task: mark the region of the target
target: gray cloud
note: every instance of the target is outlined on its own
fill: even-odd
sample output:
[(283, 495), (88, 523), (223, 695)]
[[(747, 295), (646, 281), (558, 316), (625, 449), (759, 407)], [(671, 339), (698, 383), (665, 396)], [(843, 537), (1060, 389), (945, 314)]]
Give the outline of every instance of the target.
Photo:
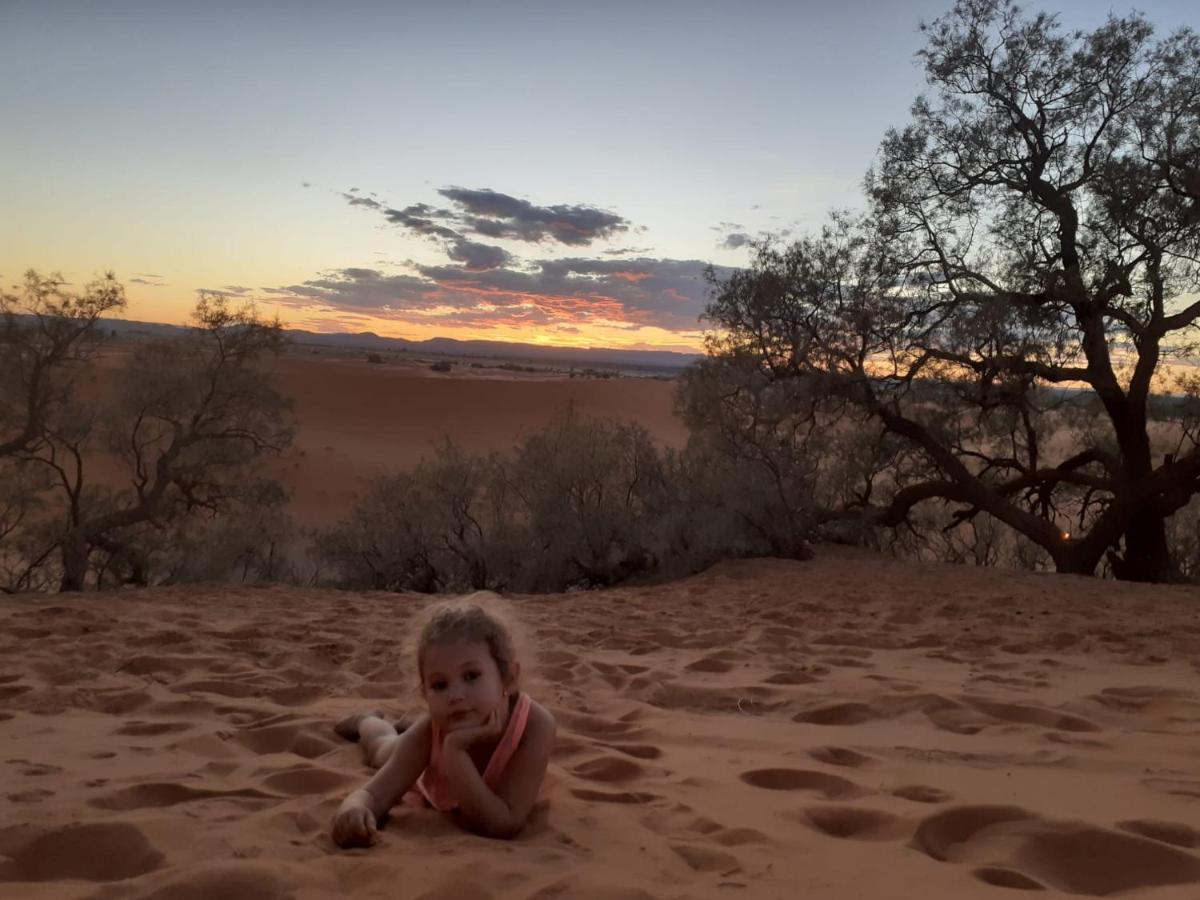
[(365, 310), (375, 310), (396, 308), (413, 309), (431, 308), (438, 305), (431, 296), (439, 290), (437, 285), (426, 280), (406, 275), (387, 276), (375, 269), (351, 267), (324, 273), (314, 279), (298, 284), (266, 290), (268, 293), (320, 302), (333, 306)]
[(601, 251), (603, 255), (612, 256), (620, 256), (628, 254), (639, 254), (644, 255), (650, 252), (653, 248), (649, 247), (639, 248), (630, 247), (628, 248), (622, 248), (608, 249)]
[(720, 246), (727, 249), (737, 249), (747, 246), (752, 243), (752, 239), (749, 235), (742, 232), (733, 232), (726, 235)]
[(415, 204), (402, 209), (386, 208), (383, 213), (389, 222), (406, 228), (418, 234), (443, 238), (456, 241), (462, 238), (457, 231), (434, 222), (432, 218), (443, 216), (445, 211), (434, 209), (426, 204)]
[(374, 197), (361, 194), (356, 187), (339, 194), (350, 205), (381, 212), (388, 222), (423, 236), (455, 242), (463, 239), (464, 233), (525, 242), (553, 241), (570, 246), (584, 246), (629, 230), (629, 222), (620, 216), (596, 207), (578, 204), (562, 204), (543, 206), (489, 189), (471, 189), (452, 187), (437, 192), (450, 201), (450, 208), (437, 208), (425, 203), (416, 203), (400, 209), (390, 207)]
[(359, 206), (372, 209), (383, 209), (384, 205), (378, 201), (369, 197), (355, 195), (356, 189), (351, 188), (350, 192), (340, 194), (351, 206)]
[(457, 265), (418, 266), (416, 275), (384, 275), (375, 269), (342, 269), (299, 284), (275, 289), (276, 299), (301, 305), (317, 302), (336, 309), (366, 311), (396, 319), (457, 326), (490, 324), (576, 326), (599, 320), (632, 330), (647, 325), (678, 332), (695, 332), (708, 295), (703, 261), (644, 258), (632, 260), (564, 258), (534, 263), (526, 270), (503, 265), (478, 271)]
[(482, 243), (463, 240), (458, 240), (448, 248), (448, 254), (451, 260), (463, 263), (464, 268), (469, 271), (481, 271), (499, 268), (508, 264), (512, 259), (511, 254), (499, 247)]
[(469, 189), (455, 187), (439, 190), (441, 194), (465, 212), (463, 219), (468, 229), (487, 236), (537, 242), (548, 238), (569, 246), (583, 246), (627, 230), (630, 224), (622, 217), (592, 206), (559, 204), (551, 206), (537, 206), (527, 201), (489, 189)]

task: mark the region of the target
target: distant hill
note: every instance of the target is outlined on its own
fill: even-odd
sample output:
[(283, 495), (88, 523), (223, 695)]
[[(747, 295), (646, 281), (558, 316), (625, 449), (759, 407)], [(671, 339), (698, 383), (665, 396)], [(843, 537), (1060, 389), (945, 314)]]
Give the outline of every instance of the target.
[[(421, 341), (384, 337), (370, 332), (325, 334), (287, 328), (284, 333), (297, 345), (383, 352), (406, 352), (458, 356), (493, 358), (577, 365), (599, 365), (680, 370), (701, 358), (699, 354), (690, 354), (667, 351), (634, 350), (601, 348), (568, 348), (496, 341), (437, 338)], [(117, 319), (104, 319), (102, 326), (119, 335), (170, 336), (182, 333), (185, 329), (179, 326)]]

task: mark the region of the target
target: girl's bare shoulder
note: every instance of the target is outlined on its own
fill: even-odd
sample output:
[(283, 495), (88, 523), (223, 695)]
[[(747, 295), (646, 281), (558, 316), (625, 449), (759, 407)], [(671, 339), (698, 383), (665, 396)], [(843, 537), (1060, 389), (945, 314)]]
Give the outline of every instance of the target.
[(544, 706), (537, 701), (531, 698), (527, 728), (527, 733), (533, 739), (553, 739), (556, 731), (556, 721), (552, 713)]

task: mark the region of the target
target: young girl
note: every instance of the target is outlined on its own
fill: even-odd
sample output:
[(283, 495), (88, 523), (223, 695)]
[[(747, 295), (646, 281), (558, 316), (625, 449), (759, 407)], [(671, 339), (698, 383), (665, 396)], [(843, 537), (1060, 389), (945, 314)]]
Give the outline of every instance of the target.
[(351, 793), (342, 804), (333, 821), (332, 838), (340, 847), (368, 846), (376, 841), (377, 822), (415, 785), (428, 805), (453, 815), (467, 829), (489, 837), (511, 838), (521, 831), (536, 800), (553, 744), (556, 726), (551, 714), (519, 689), (520, 666), (515, 659), (511, 636), (504, 624), (476, 603), (447, 603), (435, 607), (421, 631), (417, 648), (417, 665), (428, 713), (401, 732), (375, 713), (353, 716), (334, 727), (344, 737), (360, 739), (367, 764), (380, 769), (364, 787)]

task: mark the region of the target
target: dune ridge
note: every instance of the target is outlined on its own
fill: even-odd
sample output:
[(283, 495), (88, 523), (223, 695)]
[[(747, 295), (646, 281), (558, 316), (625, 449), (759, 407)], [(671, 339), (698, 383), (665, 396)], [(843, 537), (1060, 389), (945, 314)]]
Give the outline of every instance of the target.
[(398, 718), (416, 706), (402, 637), (426, 597), (281, 588), (168, 588), (73, 597), (20, 596), (0, 600), (0, 895), (36, 898), (363, 897), (464, 898), (927, 897), (1000, 897), (1024, 889), (1049, 897), (1129, 895), (1154, 900), (1200, 897), (1200, 597), (1194, 588), (1147, 586), (893, 561), (865, 551), (823, 547), (812, 562), (739, 561), (669, 585), (512, 599), (526, 638), (527, 687), (559, 717), (560, 735), (542, 799), (526, 832), (511, 844), (475, 838), (431, 811), (397, 808), (376, 848), (341, 852), (329, 843), (327, 823), (345, 792), (368, 777), (357, 748), (334, 735), (331, 724), (347, 713), (375, 706)]

